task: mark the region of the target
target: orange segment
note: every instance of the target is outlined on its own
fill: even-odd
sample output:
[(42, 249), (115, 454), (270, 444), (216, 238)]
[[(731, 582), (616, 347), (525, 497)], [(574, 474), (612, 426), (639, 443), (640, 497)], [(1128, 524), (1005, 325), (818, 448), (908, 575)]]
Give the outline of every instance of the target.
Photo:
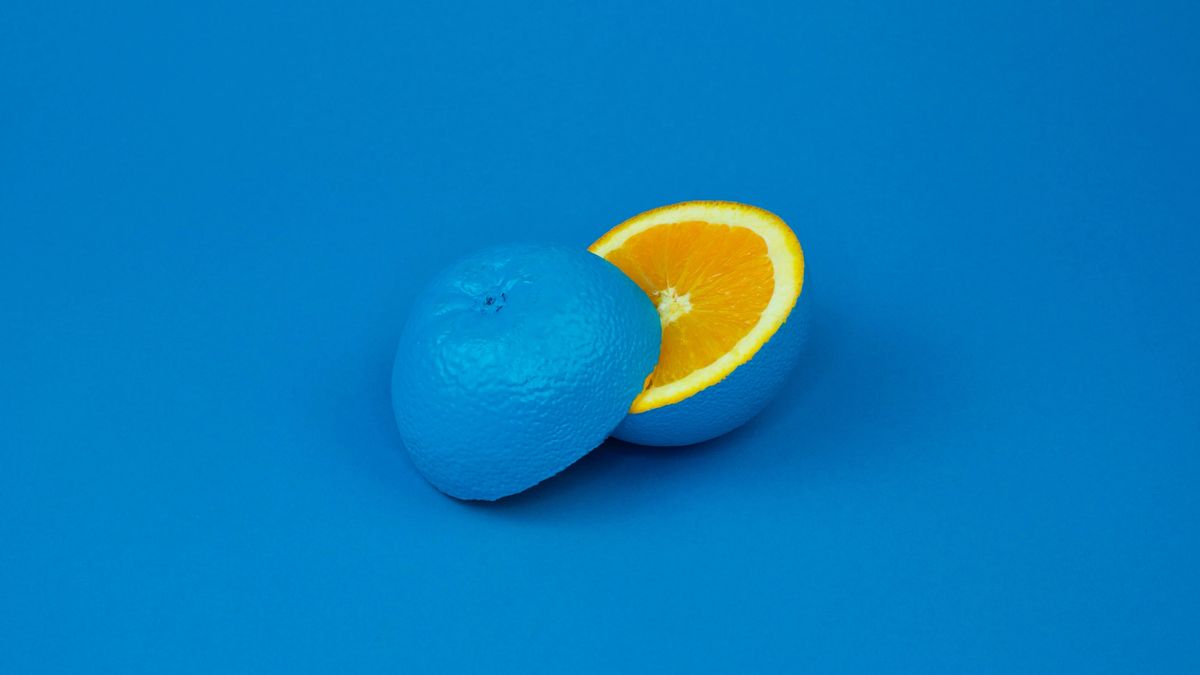
[(630, 411), (637, 413), (678, 402), (721, 380), (756, 353), (785, 321), (798, 296), (803, 278), (803, 255), (794, 234), (778, 217), (755, 207), (729, 202), (687, 202), (645, 212), (619, 225), (589, 248), (619, 267), (642, 288), (658, 307), (663, 334), (659, 363)]
[(660, 361), (651, 377), (651, 386), (672, 383), (715, 361), (730, 350), (756, 323), (770, 300), (774, 286), (773, 266), (762, 238), (749, 230), (720, 224), (693, 221), (665, 225), (638, 233), (607, 258), (634, 280), (658, 305), (663, 331)]

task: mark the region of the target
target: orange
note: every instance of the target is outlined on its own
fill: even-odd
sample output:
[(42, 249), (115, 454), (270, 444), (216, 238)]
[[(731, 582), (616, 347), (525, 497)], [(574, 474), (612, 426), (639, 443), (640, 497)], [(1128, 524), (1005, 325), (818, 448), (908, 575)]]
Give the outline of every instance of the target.
[(618, 225), (594, 243), (589, 249), (616, 265), (644, 290), (658, 309), (662, 333), (660, 358), (642, 393), (634, 400), (630, 412), (636, 415), (676, 404), (718, 384), (757, 355), (787, 320), (800, 295), (804, 277), (804, 255), (795, 234), (778, 216), (754, 206), (724, 201), (693, 201), (662, 207), (641, 214)]

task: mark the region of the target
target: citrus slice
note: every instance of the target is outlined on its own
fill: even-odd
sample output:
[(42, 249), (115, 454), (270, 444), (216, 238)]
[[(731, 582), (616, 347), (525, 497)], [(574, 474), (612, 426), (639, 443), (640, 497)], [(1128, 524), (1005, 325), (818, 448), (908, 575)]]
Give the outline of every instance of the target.
[(778, 216), (757, 207), (726, 201), (692, 201), (662, 207), (637, 215), (614, 228), (589, 247), (592, 252), (612, 262), (638, 284), (657, 306), (663, 330), (659, 362), (630, 408), (631, 414), (643, 413), (678, 403), (722, 381), (757, 354), (784, 324), (800, 296), (804, 275), (804, 257), (799, 242), (790, 228)]

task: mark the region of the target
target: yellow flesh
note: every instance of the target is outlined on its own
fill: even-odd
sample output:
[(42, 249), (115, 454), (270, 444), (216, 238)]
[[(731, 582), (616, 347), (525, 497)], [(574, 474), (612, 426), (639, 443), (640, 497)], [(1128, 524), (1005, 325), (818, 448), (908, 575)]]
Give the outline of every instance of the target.
[(803, 255), (793, 233), (778, 217), (754, 207), (728, 202), (688, 202), (646, 212), (613, 229), (590, 248), (619, 267), (645, 291), (658, 308), (664, 333), (659, 363), (630, 412), (638, 413), (677, 402), (719, 381), (752, 356), (786, 319), (798, 296), (803, 277)]
[(686, 222), (660, 226), (633, 236), (608, 258), (643, 288), (658, 307), (663, 327), (661, 357), (649, 383), (651, 387), (671, 383), (715, 361), (730, 350), (757, 322), (771, 297), (774, 286), (773, 267), (762, 238), (747, 229), (702, 222)]

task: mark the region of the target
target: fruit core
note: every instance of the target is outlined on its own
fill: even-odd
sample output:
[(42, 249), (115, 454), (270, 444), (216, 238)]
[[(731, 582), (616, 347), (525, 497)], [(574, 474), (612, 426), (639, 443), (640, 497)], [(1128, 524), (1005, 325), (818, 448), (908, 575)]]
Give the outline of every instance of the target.
[(657, 307), (661, 324), (664, 328), (692, 310), (692, 305), (690, 301), (690, 293), (678, 293), (672, 286), (656, 292), (657, 300)]

